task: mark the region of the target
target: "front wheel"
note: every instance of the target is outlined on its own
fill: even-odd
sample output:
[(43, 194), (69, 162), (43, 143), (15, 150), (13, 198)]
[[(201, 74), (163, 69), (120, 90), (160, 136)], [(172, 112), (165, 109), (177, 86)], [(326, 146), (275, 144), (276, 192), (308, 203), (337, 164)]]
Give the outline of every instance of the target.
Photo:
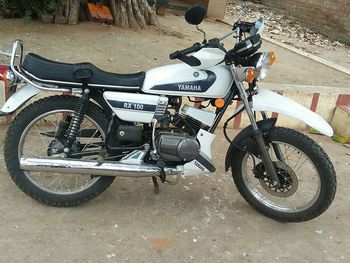
[[(294, 130), (280, 127), (273, 127), (266, 138), (269, 142), (270, 155), (282, 186), (275, 186), (267, 176), (262, 161), (249, 153), (241, 151), (237, 154), (231, 164), (234, 182), (244, 199), (258, 211), (264, 215), (279, 221), (290, 222), (298, 222), (310, 220), (322, 214), (330, 205), (335, 197), (336, 187), (336, 174), (333, 166), (329, 158), (322, 148), (310, 138), (303, 134)], [(277, 146), (281, 155), (277, 158), (274, 150)], [(247, 144), (248, 148), (257, 146)]]

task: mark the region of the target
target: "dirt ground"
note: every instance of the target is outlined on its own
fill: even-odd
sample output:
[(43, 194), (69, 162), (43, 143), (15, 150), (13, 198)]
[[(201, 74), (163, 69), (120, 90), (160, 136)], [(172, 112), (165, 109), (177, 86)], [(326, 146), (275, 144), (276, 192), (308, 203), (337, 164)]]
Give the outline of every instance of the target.
[[(81, 206), (73, 208), (52, 208), (32, 200), (19, 190), (11, 180), (5, 167), (2, 154), (0, 158), (0, 235), (0, 262), (164, 262), (335, 262), (350, 262), (350, 235), (349, 186), (350, 150), (322, 136), (311, 136), (327, 151), (335, 165), (337, 173), (338, 187), (336, 198), (330, 209), (318, 218), (304, 223), (283, 224), (264, 217), (253, 210), (240, 196), (229, 173), (224, 172), (223, 161), (228, 145), (219, 132), (213, 150), (217, 172), (209, 176), (200, 176), (183, 179), (176, 186), (162, 185), (160, 195), (153, 194), (153, 187), (150, 179), (116, 179), (109, 189), (98, 198)], [(6, 126), (2, 126), (0, 132), (1, 141), (3, 141)]]
[[(76, 62), (89, 61), (107, 71), (126, 73), (131, 72), (150, 69), (155, 67), (178, 62), (169, 60), (169, 54), (174, 51), (188, 47), (194, 43), (202, 40), (202, 35), (192, 26), (187, 25), (183, 17), (169, 16), (160, 18), (161, 27), (157, 28), (150, 27), (141, 31), (121, 29), (114, 26), (97, 24), (88, 22), (73, 26), (66, 26), (50, 24), (46, 25), (33, 21), (28, 24), (23, 24), (22, 20), (1, 20), (0, 39), (0, 50), (6, 50), (10, 49), (14, 40), (18, 38), (24, 41), (26, 52), (33, 52), (50, 59), (65, 62)], [(272, 66), (269, 74), (264, 82), (307, 85), (348, 87), (350, 82), (350, 76), (270, 43), (264, 40), (262, 50), (274, 50), (277, 56), (277, 62)], [(220, 22), (206, 21), (202, 26), (207, 32), (209, 38), (218, 37), (230, 31), (230, 27)], [(231, 37), (224, 41), (226, 49), (233, 49), (234, 41)]]
[[(328, 211), (320, 217), (309, 222), (294, 224), (282, 224), (264, 217), (253, 210), (240, 196), (229, 174), (224, 173), (223, 162), (228, 144), (219, 133), (213, 150), (217, 172), (211, 176), (187, 178), (175, 186), (162, 185), (160, 195), (154, 195), (151, 181), (147, 179), (117, 179), (111, 187), (97, 199), (76, 208), (54, 208), (45, 206), (32, 200), (20, 191), (11, 180), (6, 170), (1, 152), (0, 170), (0, 262), (214, 262), (350, 262), (350, 219), (348, 191), (350, 161), (349, 150), (325, 137), (311, 136), (326, 149), (335, 165), (338, 177), (338, 191), (335, 201)], [(138, 31), (126, 30), (110, 26), (88, 23), (82, 23), (77, 26), (44, 25), (34, 21), (24, 26), (21, 20), (1, 20), (0, 39), (0, 50), (9, 49), (13, 40), (19, 38), (24, 40), (26, 50), (54, 60), (69, 62), (89, 61), (106, 70), (118, 72), (128, 72), (148, 69), (169, 63), (168, 54), (175, 50), (190, 46), (193, 42), (201, 40), (201, 35), (186, 24), (181, 17), (169, 16), (161, 19), (161, 27)], [(274, 49), (277, 54), (277, 63), (273, 66), (266, 82), (337, 86), (349, 85), (349, 76), (265, 42), (263, 50)], [(211, 38), (228, 31), (230, 27), (208, 20), (204, 25)], [(1, 149), (7, 126), (0, 126)], [(225, 42), (226, 48), (233, 45), (231, 39)]]

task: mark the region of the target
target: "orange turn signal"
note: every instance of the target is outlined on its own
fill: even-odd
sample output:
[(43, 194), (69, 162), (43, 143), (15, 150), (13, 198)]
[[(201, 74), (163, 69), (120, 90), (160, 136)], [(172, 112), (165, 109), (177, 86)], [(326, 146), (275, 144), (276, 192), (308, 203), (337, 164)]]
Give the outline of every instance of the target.
[(246, 73), (246, 80), (249, 84), (253, 82), (255, 78), (255, 70), (252, 68), (248, 68), (245, 73)]
[(221, 108), (224, 107), (225, 103), (224, 99), (220, 98), (215, 100), (215, 105), (217, 108)]
[(270, 65), (271, 65), (275, 62), (276, 58), (275, 54), (272, 50), (271, 52), (269, 52)]

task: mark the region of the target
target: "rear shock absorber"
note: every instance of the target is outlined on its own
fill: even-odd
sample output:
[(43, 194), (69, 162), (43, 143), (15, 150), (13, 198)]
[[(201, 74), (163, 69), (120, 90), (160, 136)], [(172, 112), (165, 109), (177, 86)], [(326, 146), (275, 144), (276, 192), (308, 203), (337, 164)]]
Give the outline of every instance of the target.
[(70, 123), (68, 130), (67, 137), (64, 150), (65, 153), (69, 153), (72, 146), (75, 141), (79, 131), (85, 114), (87, 102), (89, 101), (89, 94), (90, 90), (89, 89), (85, 89), (81, 97), (80, 97), (76, 106), (74, 115), (71, 120)]

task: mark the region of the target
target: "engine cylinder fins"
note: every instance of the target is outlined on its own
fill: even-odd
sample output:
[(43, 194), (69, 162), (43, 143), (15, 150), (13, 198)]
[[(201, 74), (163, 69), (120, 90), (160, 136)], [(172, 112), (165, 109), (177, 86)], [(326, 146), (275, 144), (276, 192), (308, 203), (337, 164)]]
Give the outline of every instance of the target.
[(215, 120), (216, 116), (216, 114), (212, 112), (206, 110), (200, 109), (193, 107), (187, 106), (189, 105), (184, 105), (182, 109), (181, 110), (182, 113), (198, 121), (204, 125), (209, 127), (212, 126)]
[(191, 117), (182, 113), (180, 115), (183, 121), (179, 120), (176, 126), (191, 134), (196, 135), (200, 129), (204, 130), (208, 130), (210, 127)]

